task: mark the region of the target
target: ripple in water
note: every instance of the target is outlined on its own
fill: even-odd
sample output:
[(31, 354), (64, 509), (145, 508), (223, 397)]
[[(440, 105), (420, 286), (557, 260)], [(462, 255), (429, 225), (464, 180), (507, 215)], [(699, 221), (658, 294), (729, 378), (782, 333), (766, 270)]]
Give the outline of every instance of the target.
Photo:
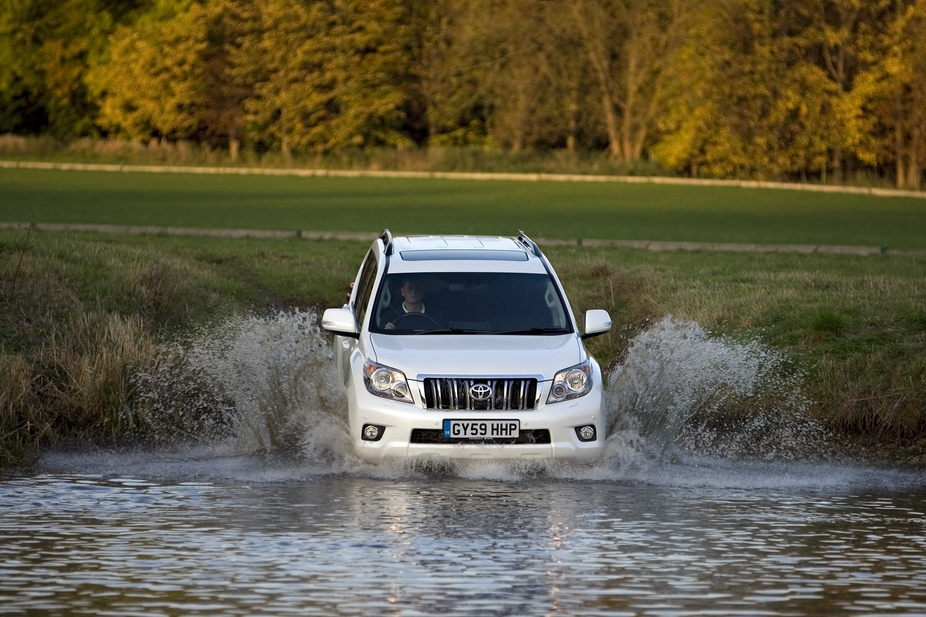
[(786, 358), (754, 341), (739, 342), (709, 335), (700, 325), (667, 317), (634, 339), (622, 363), (610, 375), (607, 385), (608, 434), (605, 458), (593, 467), (553, 462), (452, 462), (435, 458), (372, 465), (361, 462), (353, 454), (347, 432), (346, 401), (335, 372), (332, 349), (327, 335), (318, 328), (315, 313), (298, 311), (266, 317), (242, 316), (163, 349), (157, 370), (139, 377), (138, 408), (165, 446), (154, 452), (66, 455), (54, 452), (43, 457), (46, 468), (94, 469), (101, 473), (130, 473), (137, 464), (141, 475), (207, 479), (262, 481), (300, 480), (308, 476), (346, 474), (377, 478), (450, 477), (512, 481), (537, 477), (579, 480), (715, 486), (845, 486), (857, 482), (866, 471), (806, 462), (810, 455), (826, 451), (829, 441), (824, 430), (804, 415), (805, 400), (799, 386), (801, 376)]

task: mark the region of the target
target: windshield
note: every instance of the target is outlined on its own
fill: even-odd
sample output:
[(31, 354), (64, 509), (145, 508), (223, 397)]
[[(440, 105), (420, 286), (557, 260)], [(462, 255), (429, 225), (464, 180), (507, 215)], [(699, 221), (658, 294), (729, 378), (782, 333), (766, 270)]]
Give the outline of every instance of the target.
[(549, 274), (489, 273), (422, 273), (418, 274), (389, 274), (375, 299), (370, 326), (370, 332), (392, 334), (563, 334), (573, 332), (562, 298)]

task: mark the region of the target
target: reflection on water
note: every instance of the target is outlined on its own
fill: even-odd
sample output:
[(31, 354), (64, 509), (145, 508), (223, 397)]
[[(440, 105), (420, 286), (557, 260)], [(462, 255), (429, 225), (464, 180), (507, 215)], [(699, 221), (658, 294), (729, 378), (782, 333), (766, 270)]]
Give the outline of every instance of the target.
[[(715, 469), (727, 486), (692, 481), (700, 464), (665, 466), (655, 482), (625, 481), (599, 482), (532, 478), (496, 481), (418, 475), (381, 479), (352, 476), (304, 476), (301, 468), (279, 464), (269, 478), (258, 459), (175, 462), (174, 477), (149, 480), (125, 458), (121, 462), (133, 475), (76, 475), (58, 472), (0, 482), (0, 600), (4, 615), (45, 613), (168, 614), (517, 615), (886, 614), (926, 613), (926, 491), (918, 477), (845, 468), (750, 467)], [(90, 457), (57, 460), (89, 465)], [(114, 461), (101, 457), (98, 472)], [(151, 469), (172, 469), (166, 460)]]

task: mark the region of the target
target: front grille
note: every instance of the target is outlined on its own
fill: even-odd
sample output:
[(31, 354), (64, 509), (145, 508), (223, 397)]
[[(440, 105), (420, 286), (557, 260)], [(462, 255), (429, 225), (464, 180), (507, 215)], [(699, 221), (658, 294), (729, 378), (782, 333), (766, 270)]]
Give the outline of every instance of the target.
[(453, 378), (426, 378), (424, 382), (425, 400), (428, 409), (443, 410), (476, 410), (495, 411), (536, 409), (537, 380), (532, 378), (520, 379), (493, 379), (477, 378), (473, 379)]
[(489, 439), (483, 440), (444, 438), (442, 429), (412, 429), (410, 444), (498, 444), (513, 445), (551, 444), (550, 432), (546, 429), (526, 430), (520, 431), (519, 437), (515, 439)]

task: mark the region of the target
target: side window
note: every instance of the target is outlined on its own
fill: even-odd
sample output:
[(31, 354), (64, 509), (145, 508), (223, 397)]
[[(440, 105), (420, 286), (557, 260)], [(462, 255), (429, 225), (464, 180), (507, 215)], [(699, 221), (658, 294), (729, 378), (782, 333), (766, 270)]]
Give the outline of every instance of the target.
[(361, 271), (359, 279), (359, 287), (356, 291), (354, 312), (357, 317), (358, 326), (362, 326), (374, 285), (377, 271), (377, 264), (374, 252), (371, 250), (368, 254)]

